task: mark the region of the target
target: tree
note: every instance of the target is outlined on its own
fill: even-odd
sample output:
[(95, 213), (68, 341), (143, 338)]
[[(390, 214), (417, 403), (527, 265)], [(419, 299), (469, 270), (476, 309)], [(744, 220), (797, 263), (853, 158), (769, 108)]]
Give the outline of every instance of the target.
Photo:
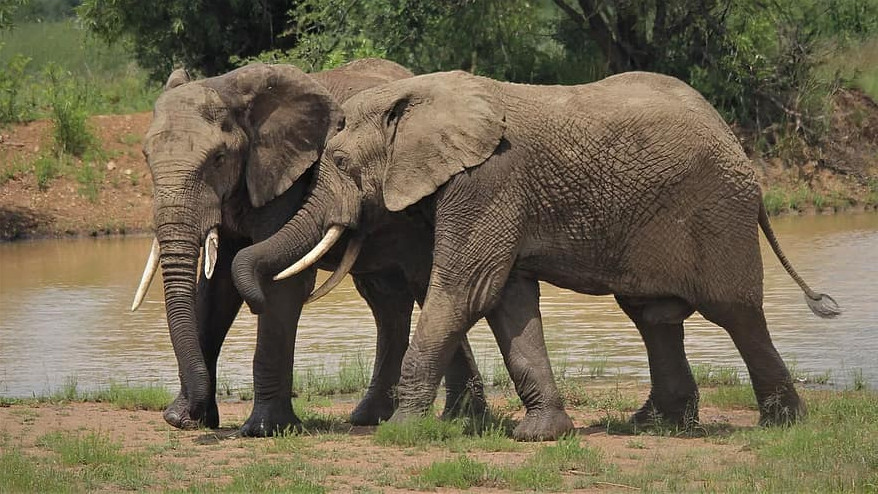
[(11, 28), (13, 24), (13, 17), (18, 9), (20, 7), (26, 4), (26, 0), (0, 0), (0, 31)]
[(124, 41), (130, 45), (140, 65), (147, 69), (154, 80), (163, 80), (177, 64), (210, 77), (229, 70), (235, 66), (230, 60), (233, 56), (245, 58), (273, 49), (293, 47), (296, 43), (295, 37), (279, 37), (287, 27), (286, 13), (295, 6), (295, 0), (219, 0), (205, 1), (157, 0), (146, 2), (139, 0), (85, 0), (77, 11), (87, 28), (108, 42)]

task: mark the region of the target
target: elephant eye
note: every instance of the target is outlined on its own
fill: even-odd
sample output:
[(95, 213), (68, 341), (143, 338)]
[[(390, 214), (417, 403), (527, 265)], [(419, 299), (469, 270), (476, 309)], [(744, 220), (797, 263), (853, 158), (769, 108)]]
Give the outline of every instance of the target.
[(335, 166), (341, 170), (345, 170), (345, 160), (344, 156), (338, 153), (334, 153), (336, 154), (333, 154), (333, 159)]

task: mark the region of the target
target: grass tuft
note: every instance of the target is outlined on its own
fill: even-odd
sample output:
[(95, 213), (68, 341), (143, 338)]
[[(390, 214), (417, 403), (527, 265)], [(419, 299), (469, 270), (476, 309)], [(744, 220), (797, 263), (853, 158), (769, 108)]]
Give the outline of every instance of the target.
[(145, 457), (141, 455), (123, 452), (120, 444), (99, 433), (89, 432), (85, 434), (64, 432), (54, 432), (38, 438), (38, 445), (56, 453), (64, 466), (81, 466), (76, 474), (91, 486), (106, 482), (110, 482), (124, 489), (141, 489), (149, 485), (148, 464)]
[(378, 426), (373, 437), (374, 441), (379, 445), (413, 447), (425, 447), (430, 445), (443, 444), (449, 441), (463, 437), (465, 424), (462, 420), (441, 420), (433, 415), (428, 415), (401, 422), (385, 422)]
[(111, 383), (108, 388), (96, 392), (90, 399), (100, 402), (108, 402), (113, 404), (120, 408), (130, 410), (143, 410), (162, 411), (173, 400), (173, 396), (171, 392), (162, 386), (158, 385), (134, 386), (115, 383)]
[(739, 371), (732, 367), (714, 366), (711, 364), (708, 363), (704, 364), (696, 364), (692, 366), (691, 370), (696, 383), (699, 387), (704, 386), (733, 386), (740, 385), (742, 381)]

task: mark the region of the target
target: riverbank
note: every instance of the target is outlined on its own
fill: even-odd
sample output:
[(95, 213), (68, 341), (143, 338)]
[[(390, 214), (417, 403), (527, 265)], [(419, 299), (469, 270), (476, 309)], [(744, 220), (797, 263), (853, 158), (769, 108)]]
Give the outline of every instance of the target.
[(442, 422), (428, 419), (411, 426), (352, 427), (345, 419), (359, 396), (301, 396), (293, 401), (304, 424), (302, 432), (264, 439), (233, 438), (233, 432), (247, 417), (253, 402), (237, 400), (220, 402), (222, 430), (179, 431), (168, 427), (161, 418), (162, 403), (141, 388), (96, 402), (62, 394), (41, 400), (9, 401), (0, 405), (0, 484), (13, 491), (108, 491), (129, 490), (211, 492), (293, 491), (298, 492), (402, 492), (414, 491), (469, 492), (503, 492), (513, 490), (611, 492), (680, 490), (821, 492), (874, 490), (878, 484), (878, 393), (864, 389), (840, 391), (800, 390), (810, 409), (807, 420), (787, 428), (760, 428), (750, 385), (702, 381), (701, 426), (687, 432), (665, 427), (635, 430), (623, 420), (648, 396), (646, 384), (608, 378), (560, 382), (569, 412), (577, 429), (573, 436), (551, 443), (517, 443), (509, 439), (508, 429), (523, 416), (520, 403), (509, 388), (492, 388), (493, 418), (478, 427), (471, 421)]
[[(152, 184), (149, 170), (141, 153), (142, 138), (151, 122), (151, 112), (126, 115), (91, 116), (90, 123), (99, 144), (83, 158), (58, 158), (54, 155), (50, 121), (40, 121), (0, 129), (0, 241), (36, 237), (87, 236), (149, 232), (152, 227)], [(760, 135), (741, 135), (742, 142), (750, 155), (764, 192), (766, 205), (771, 214), (813, 214), (872, 211), (878, 207), (878, 105), (862, 92), (842, 89), (834, 96), (831, 129), (821, 146), (807, 146), (799, 139), (786, 137), (776, 129), (765, 129)], [(760, 150), (770, 145), (772, 150), (769, 154)]]

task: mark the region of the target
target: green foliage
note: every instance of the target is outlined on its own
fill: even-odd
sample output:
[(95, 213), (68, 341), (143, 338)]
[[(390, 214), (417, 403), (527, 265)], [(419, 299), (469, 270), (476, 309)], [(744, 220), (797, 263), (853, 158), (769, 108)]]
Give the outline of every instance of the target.
[(164, 81), (175, 66), (182, 64), (189, 69), (208, 76), (217, 75), (233, 68), (230, 57), (246, 58), (271, 49), (284, 49), (295, 45), (296, 39), (279, 36), (289, 24), (284, 15), (297, 4), (290, 0), (268, 0), (257, 2), (238, 0), (223, 0), (208, 2), (194, 2), (165, 0), (150, 2), (135, 0), (85, 0), (76, 10), (85, 26), (99, 37), (111, 43), (122, 42), (129, 46), (140, 65), (148, 70), (153, 80)]
[[(19, 54), (15, 54), (0, 64), (0, 102), (0, 124), (28, 121), (32, 113), (32, 107), (25, 102), (21, 94), (27, 83), (26, 70), (31, 61), (29, 57)], [(0, 54), (3, 54), (3, 45), (0, 43)]]
[(11, 28), (13, 25), (13, 19), (19, 8), (27, 3), (27, 0), (0, 0), (0, 31)]
[(63, 161), (54, 155), (42, 154), (33, 162), (34, 173), (39, 190), (43, 191), (47, 190), (52, 179), (59, 175), (63, 165)]
[(45, 75), (48, 82), (48, 94), (51, 107), (51, 112), (50, 116), (53, 124), (53, 139), (58, 152), (82, 157), (97, 141), (88, 124), (88, 118), (89, 114), (86, 107), (86, 95), (82, 87), (68, 74), (63, 74), (57, 66), (50, 64), (46, 69)]
[(54, 73), (54, 83), (73, 87), (88, 114), (128, 113), (150, 109), (160, 89), (158, 84), (147, 84), (146, 74), (132, 62), (130, 53), (121, 45), (109, 46), (89, 35), (72, 21), (63, 21), (19, 24), (15, 30), (0, 34), (0, 112), (0, 123), (28, 121), (37, 118), (50, 117), (52, 110), (53, 83), (48, 73)]

